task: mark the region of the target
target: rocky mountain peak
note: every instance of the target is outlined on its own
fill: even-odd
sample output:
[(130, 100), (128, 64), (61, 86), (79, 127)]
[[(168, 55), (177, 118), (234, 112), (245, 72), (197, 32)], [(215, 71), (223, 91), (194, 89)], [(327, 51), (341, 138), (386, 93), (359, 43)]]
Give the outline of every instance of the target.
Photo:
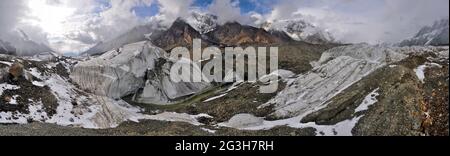
[(207, 34), (210, 38), (216, 42), (221, 43), (227, 45), (240, 45), (257, 44), (255, 45), (262, 44), (270, 44), (279, 43), (283, 41), (283, 39), (270, 33), (263, 29), (250, 26), (242, 25), (237, 22), (229, 22), (220, 26), (215, 30)]
[(429, 45), (435, 46), (444, 45), (448, 45), (449, 43), (449, 19), (444, 19), (436, 21), (433, 25), (429, 26), (426, 26), (419, 30), (419, 31), (413, 38), (405, 40), (400, 43), (400, 46)]
[(262, 24), (261, 25), (260, 27), (266, 30), (271, 31), (282, 31), (284, 32), (294, 40), (299, 41), (303, 41), (316, 44), (329, 43), (335, 42), (334, 41), (334, 37), (328, 32), (324, 29), (316, 26), (311, 23), (310, 23), (303, 19), (299, 18), (300, 19), (279, 20), (271, 21), (273, 22), (268, 21)]
[(197, 38), (202, 38), (201, 34), (197, 31), (190, 25), (184, 20), (180, 18), (178, 18), (167, 31), (163, 32), (158, 38), (153, 41), (155, 45), (164, 49), (165, 50), (170, 50), (176, 47), (182, 46), (185, 47), (191, 47), (194, 39)]
[(186, 20), (190, 25), (200, 33), (203, 34), (207, 33), (215, 29), (218, 25), (218, 17), (214, 15), (205, 13), (195, 12), (195, 11), (191, 13), (191, 16), (187, 17)]

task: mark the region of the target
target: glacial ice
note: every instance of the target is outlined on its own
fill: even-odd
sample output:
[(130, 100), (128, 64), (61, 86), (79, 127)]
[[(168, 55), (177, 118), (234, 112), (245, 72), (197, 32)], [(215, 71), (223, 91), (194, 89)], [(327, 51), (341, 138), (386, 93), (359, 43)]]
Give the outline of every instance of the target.
[(125, 96), (134, 94), (133, 101), (140, 103), (156, 104), (163, 105), (172, 104), (186, 97), (202, 91), (210, 85), (205, 82), (199, 82), (195, 83), (187, 82), (173, 82), (170, 78), (170, 70), (174, 62), (168, 58), (167, 54), (161, 49), (152, 45), (149, 41), (145, 41), (126, 45), (120, 49), (110, 51), (98, 57), (78, 64), (74, 68), (70, 77), (76, 83), (83, 89), (97, 95), (110, 97), (114, 99), (119, 99)]
[[(443, 57), (448, 56), (448, 47), (396, 47), (372, 46), (365, 44), (357, 44), (348, 46), (338, 47), (325, 52), (318, 62), (311, 62), (314, 69), (307, 73), (298, 75), (297, 78), (290, 78), (288, 86), (275, 97), (265, 104), (259, 107), (275, 106), (273, 115), (279, 117), (284, 117), (285, 119), (271, 121), (263, 120), (262, 122), (255, 120), (256, 117), (243, 118), (242, 115), (237, 115), (227, 122), (217, 124), (220, 126), (236, 128), (244, 130), (260, 130), (269, 129), (278, 126), (287, 126), (295, 128), (306, 128), (311, 127), (316, 129), (316, 135), (324, 135), (328, 136), (332, 135), (345, 136), (350, 135), (353, 128), (363, 116), (354, 117), (354, 118), (340, 122), (334, 125), (318, 125), (314, 122), (306, 123), (301, 123), (302, 118), (327, 106), (329, 100), (377, 69), (384, 66), (400, 61), (410, 55), (419, 55), (428, 52), (440, 52)], [(370, 105), (374, 104), (378, 101), (372, 97), (377, 95), (378, 88), (367, 96), (364, 101), (368, 102), (361, 105), (354, 111), (363, 111)], [(239, 123), (237, 124), (229, 124), (231, 123)]]
[(314, 109), (326, 105), (328, 100), (335, 96), (353, 84), (377, 69), (384, 66), (401, 60), (405, 58), (410, 54), (418, 54), (431, 51), (437, 51), (438, 47), (390, 47), (378, 45), (374, 46), (363, 44), (358, 44), (354, 45), (337, 47), (324, 52), (321, 58), (316, 62), (312, 62), (313, 70), (305, 74), (300, 75), (291, 81), (292, 83), (282, 91), (274, 98), (261, 107), (274, 105), (276, 111), (272, 114), (279, 117), (292, 117), (301, 115)]

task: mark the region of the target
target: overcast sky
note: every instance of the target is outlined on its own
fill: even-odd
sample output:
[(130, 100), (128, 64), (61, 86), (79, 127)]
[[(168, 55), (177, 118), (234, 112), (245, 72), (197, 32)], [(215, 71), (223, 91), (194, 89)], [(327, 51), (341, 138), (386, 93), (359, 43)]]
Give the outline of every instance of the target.
[(397, 42), (414, 35), (421, 27), (431, 24), (435, 21), (449, 16), (449, 0), (0, 0), (0, 39), (17, 30), (23, 30), (31, 39), (51, 46), (54, 50), (62, 52), (77, 52), (84, 51), (98, 42), (110, 39), (128, 30), (137, 25), (156, 20), (164, 19), (164, 23), (168, 25), (178, 17), (187, 15), (192, 10), (199, 10), (218, 15), (220, 22), (237, 21), (246, 24), (253, 25), (258, 22), (297, 18), (304, 18), (316, 25), (324, 28), (331, 32), (338, 40), (345, 42), (366, 42), (370, 43)]

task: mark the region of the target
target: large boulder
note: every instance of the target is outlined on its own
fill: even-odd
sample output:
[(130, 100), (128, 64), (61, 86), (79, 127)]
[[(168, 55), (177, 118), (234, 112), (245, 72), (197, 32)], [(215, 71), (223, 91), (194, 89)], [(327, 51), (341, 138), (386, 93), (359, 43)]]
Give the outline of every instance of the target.
[(16, 81), (20, 78), (19, 77), (23, 76), (24, 72), (24, 67), (21, 63), (15, 62), (17, 63), (13, 63), (9, 69), (9, 73), (11, 74), (14, 81)]

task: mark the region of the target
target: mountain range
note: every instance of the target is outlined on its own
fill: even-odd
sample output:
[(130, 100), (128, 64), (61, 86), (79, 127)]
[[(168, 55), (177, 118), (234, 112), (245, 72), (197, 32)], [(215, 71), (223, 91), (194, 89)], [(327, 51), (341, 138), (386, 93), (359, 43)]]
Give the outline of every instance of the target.
[(402, 41), (399, 45), (402, 46), (426, 45), (436, 46), (445, 45), (449, 45), (449, 19), (443, 19), (438, 21), (437, 21), (432, 25), (423, 27), (413, 38)]
[[(28, 56), (37, 54), (43, 52), (52, 52), (53, 50), (45, 44), (39, 43), (28, 38), (28, 35), (24, 32), (20, 30), (18, 30), (11, 34), (5, 35), (8, 36), (4, 38), (0, 38), (0, 53), (7, 54), (13, 54), (23, 56)], [(5, 38), (6, 38), (8, 39), (6, 41)]]
[[(448, 30), (448, 22), (440, 21), (432, 26), (423, 28), (414, 39), (421, 40), (409, 46), (331, 43), (333, 39), (325, 32), (301, 20), (272, 22), (260, 27), (248, 26), (234, 21), (218, 25), (215, 17), (196, 13), (190, 18), (178, 18), (169, 28), (158, 25), (145, 25), (139, 26), (111, 40), (101, 43), (86, 53), (91, 56), (67, 57), (48, 53), (29, 57), (10, 55), (13, 48), (21, 47), (1, 40), (0, 47), (7, 55), (0, 55), (0, 132), (11, 133), (11, 128), (17, 128), (15, 124), (22, 124), (14, 133), (25, 133), (24, 128), (51, 135), (69, 134), (100, 135), (282, 135), (309, 136), (343, 136), (360, 135), (399, 136), (448, 135), (449, 73), (449, 48), (443, 33)], [(253, 81), (219, 82), (204, 81), (200, 82), (175, 82), (170, 79), (170, 70), (177, 63), (187, 66), (191, 65), (190, 61), (177, 62), (167, 55), (176, 46), (191, 46), (194, 38), (200, 38), (205, 46), (277, 46), (279, 69), (265, 73), (260, 79)], [(274, 82), (279, 86), (274, 93), (264, 94), (260, 92), (260, 87)], [(23, 37), (23, 42), (33, 46), (31, 41)], [(191, 72), (196, 73), (201, 72), (201, 68), (194, 68)], [(207, 61), (225, 61), (218, 57)], [(280, 81), (266, 81), (275, 76)], [(247, 67), (260, 65), (248, 63)]]
[[(192, 39), (197, 38), (201, 39), (208, 44), (219, 45), (234, 45), (257, 44), (269, 44), (292, 41), (302, 41), (315, 44), (333, 43), (334, 40), (331, 34), (300, 19), (289, 21), (279, 21), (272, 23), (267, 23), (259, 28), (254, 26), (244, 25), (237, 22), (228, 22), (221, 25), (217, 20), (217, 16), (209, 14), (197, 12), (192, 12), (190, 16), (178, 19), (168, 28), (154, 23), (138, 26), (116, 38), (110, 40), (106, 42), (102, 42), (83, 53), (86, 54), (101, 54), (111, 49), (115, 49), (127, 44), (147, 40), (152, 40), (155, 44), (167, 50), (177, 46), (191, 46)], [(150, 38), (146, 38), (143, 34), (152, 34)], [(181, 38), (178, 36), (184, 36)]]

